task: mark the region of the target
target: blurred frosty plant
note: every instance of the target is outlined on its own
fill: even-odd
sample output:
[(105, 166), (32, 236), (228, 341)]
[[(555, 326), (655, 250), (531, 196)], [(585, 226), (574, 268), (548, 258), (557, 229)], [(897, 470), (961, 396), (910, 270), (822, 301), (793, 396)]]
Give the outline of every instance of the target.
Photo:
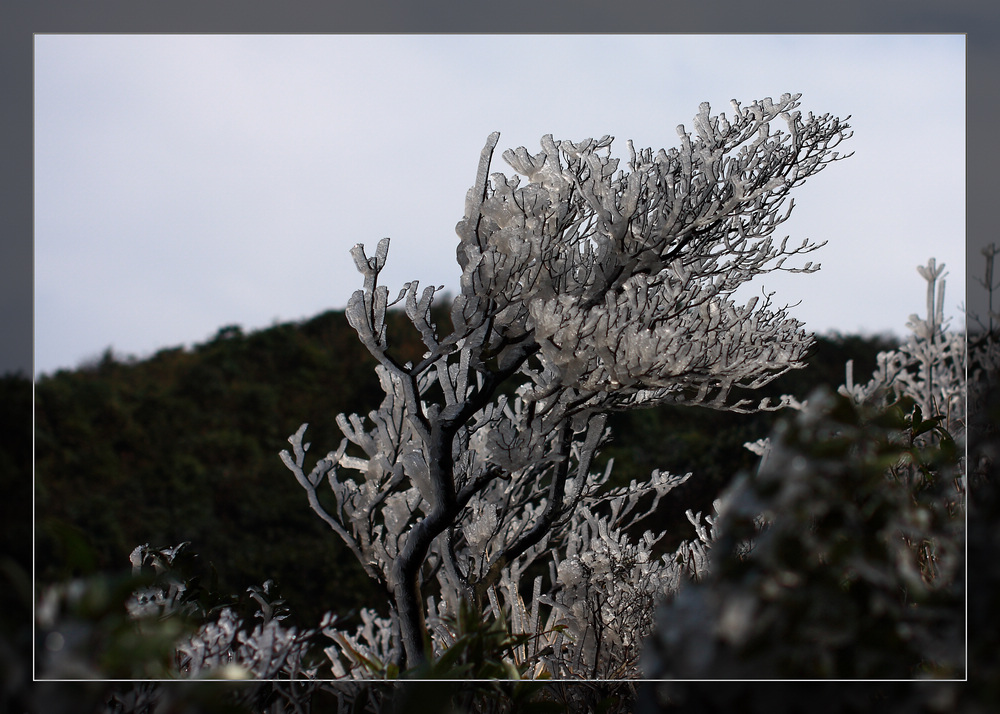
[[(720, 518), (721, 536), (713, 548), (707, 579), (685, 587), (659, 612), (657, 633), (646, 641), (644, 671), (649, 677), (673, 679), (959, 677), (963, 667), (963, 509), (956, 505), (954, 478), (959, 466), (958, 452), (948, 436), (936, 443), (919, 443), (914, 434), (928, 429), (912, 399), (903, 399), (885, 409), (854, 405), (845, 396), (816, 391), (798, 416), (781, 421), (773, 434), (768, 463), (756, 475), (739, 480), (725, 497)], [(738, 551), (741, 540), (754, 539), (754, 550), (748, 554)], [(768, 525), (759, 534), (755, 518), (765, 513)]]
[[(483, 613), (506, 577), (511, 598), (527, 564), (560, 542), (559, 529), (592, 522), (572, 517), (594, 499), (608, 476), (589, 472), (593, 458), (606, 437), (605, 412), (666, 404), (688, 404), (741, 412), (779, 409), (791, 400), (753, 402), (738, 392), (756, 389), (801, 364), (811, 341), (800, 325), (766, 296), (738, 306), (732, 292), (756, 276), (775, 270), (810, 273), (819, 268), (808, 261), (796, 268), (785, 262), (820, 247), (807, 241), (792, 247), (771, 237), (790, 212), (789, 192), (842, 156), (834, 149), (851, 134), (847, 124), (832, 116), (801, 115), (796, 94), (742, 105), (733, 101), (733, 116), (713, 116), (703, 103), (691, 131), (679, 126), (680, 147), (656, 151), (629, 146), (630, 160), (624, 169), (610, 155), (611, 137), (572, 142), (543, 137), (538, 155), (519, 147), (502, 155), (519, 176), (489, 172), (499, 133), (489, 136), (457, 230), (461, 288), (450, 309), (451, 330), (440, 330), (431, 317), (436, 288), (406, 283), (394, 302), (378, 279), (387, 261), (389, 239), (383, 239), (371, 257), (360, 244), (351, 251), (365, 284), (349, 301), (347, 318), (378, 363), (384, 401), (367, 416), (337, 416), (345, 441), (311, 468), (305, 464), (304, 424), (281, 457), (307, 493), (310, 506), (351, 549), (368, 574), (385, 588), (390, 607), (389, 657), (401, 668), (425, 662), (424, 638), (430, 623), (425, 597), (437, 592), (439, 605), (453, 617), (464, 600)], [(427, 347), (417, 363), (400, 361), (390, 351), (385, 324), (386, 310), (400, 303)], [(665, 477), (651, 489), (661, 496), (674, 485)], [(501, 385), (517, 385), (516, 397), (507, 397)], [(332, 491), (332, 499), (320, 500), (321, 483)], [(623, 500), (651, 488), (637, 485)]]

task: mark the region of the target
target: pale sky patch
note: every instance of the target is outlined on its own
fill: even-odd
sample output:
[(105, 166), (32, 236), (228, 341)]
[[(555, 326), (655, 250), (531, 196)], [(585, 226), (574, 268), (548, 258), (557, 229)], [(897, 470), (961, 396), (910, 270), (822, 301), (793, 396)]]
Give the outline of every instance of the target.
[(443, 36), (38, 35), (35, 42), (35, 367), (40, 373), (74, 366), (106, 349), (144, 357), (161, 348), (205, 341), (222, 325), (239, 324), (248, 331), (342, 307), (362, 282), (348, 253), (352, 245), (393, 238), (384, 279), (393, 292), (409, 279), (458, 289), (455, 230), (488, 133), (502, 132), (492, 170), (511, 172), (499, 154), (521, 144), (536, 153), (543, 133), (570, 140), (613, 134), (616, 155), (626, 157), (626, 140), (655, 149), (677, 145), (677, 124), (690, 126), (702, 100), (731, 115), (729, 103), (799, 92), (804, 112), (849, 116), (856, 135), (842, 147), (856, 155), (829, 167), (794, 193), (796, 210), (778, 234), (829, 244), (806, 258), (824, 265), (813, 275), (767, 276), (762, 284), (811, 330), (903, 334), (908, 314), (923, 310), (925, 285), (915, 270), (931, 256), (948, 265), (946, 312), (958, 327), (965, 290), (965, 38), (960, 35), (795, 35)]

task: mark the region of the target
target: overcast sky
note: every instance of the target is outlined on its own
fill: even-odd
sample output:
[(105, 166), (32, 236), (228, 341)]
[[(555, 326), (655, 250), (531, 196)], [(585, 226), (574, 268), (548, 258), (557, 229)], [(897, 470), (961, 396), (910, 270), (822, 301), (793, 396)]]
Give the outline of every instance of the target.
[(965, 38), (959, 35), (655, 36), (445, 36), (37, 35), (35, 41), (35, 373), (75, 367), (110, 347), (118, 354), (147, 357), (158, 349), (207, 341), (223, 325), (239, 324), (248, 331), (342, 307), (362, 282), (348, 253), (352, 245), (393, 239), (384, 280), (393, 292), (409, 279), (458, 289), (455, 228), (488, 133), (502, 132), (492, 169), (510, 172), (499, 153), (521, 145), (536, 153), (543, 133), (574, 140), (611, 134), (622, 157), (630, 137), (638, 147), (674, 147), (678, 123), (690, 127), (702, 100), (731, 116), (730, 98), (743, 102), (801, 92), (802, 111), (851, 117), (853, 158), (832, 165), (795, 192), (796, 209), (779, 234), (829, 244), (807, 258), (824, 266), (815, 275), (767, 276), (762, 285), (778, 304), (802, 302), (790, 312), (814, 332), (904, 333), (909, 314), (924, 311), (926, 285), (915, 270), (932, 256), (948, 265), (946, 311), (958, 327), (965, 290)]

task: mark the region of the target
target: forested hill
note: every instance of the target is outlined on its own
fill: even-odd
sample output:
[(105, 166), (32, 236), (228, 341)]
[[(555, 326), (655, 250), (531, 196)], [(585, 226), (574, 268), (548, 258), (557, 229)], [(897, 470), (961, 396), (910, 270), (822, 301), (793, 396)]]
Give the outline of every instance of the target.
[[(236, 593), (276, 578), (298, 625), (315, 626), (322, 613), (382, 602), (336, 537), (308, 508), (305, 494), (277, 456), (289, 436), (307, 421), (314, 459), (337, 447), (342, 437), (334, 421), (338, 412), (368, 413), (383, 398), (370, 358), (341, 312), (328, 312), (301, 323), (288, 323), (245, 334), (236, 326), (222, 327), (212, 340), (189, 349), (164, 349), (146, 360), (118, 359), (109, 351), (96, 363), (41, 378), (35, 388), (36, 573), (42, 583), (74, 575), (127, 567), (129, 551), (142, 542), (161, 547), (189, 540), (202, 563), (217, 570), (220, 590)], [(603, 455), (615, 457), (615, 481), (645, 478), (654, 467), (695, 475), (664, 508), (658, 528), (669, 528), (674, 538), (689, 537), (684, 509), (707, 511), (722, 486), (738, 471), (753, 466), (754, 456), (741, 445), (766, 435), (776, 415), (737, 415), (696, 408), (663, 408), (612, 415), (613, 441)], [(818, 338), (809, 367), (779, 378), (759, 396), (789, 393), (803, 399), (816, 384), (841, 385), (846, 359), (853, 359), (859, 380), (873, 371), (877, 352), (897, 346), (891, 337), (832, 336)], [(403, 361), (418, 358), (424, 349), (403, 314), (390, 315), (390, 341)], [(13, 377), (2, 386), (11, 393), (22, 385)]]

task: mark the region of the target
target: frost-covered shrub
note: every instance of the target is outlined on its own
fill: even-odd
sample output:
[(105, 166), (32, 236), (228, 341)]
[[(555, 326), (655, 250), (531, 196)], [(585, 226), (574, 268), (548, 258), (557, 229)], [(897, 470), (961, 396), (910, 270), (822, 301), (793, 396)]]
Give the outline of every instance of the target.
[[(406, 283), (394, 303), (379, 278), (388, 256), (388, 238), (369, 257), (360, 244), (351, 251), (365, 284), (350, 300), (346, 316), (377, 363), (385, 400), (368, 415), (338, 415), (344, 442), (310, 467), (302, 425), (281, 457), (305, 491), (310, 506), (349, 547), (369, 576), (385, 589), (390, 610), (387, 621), (368, 619), (356, 634), (324, 627), (337, 648), (329, 653), (340, 676), (370, 676), (359, 648), (402, 671), (438, 655), (453, 636), (445, 623), (467, 602), (478, 612), (515, 620), (539, 645), (528, 672), (558, 676), (629, 676), (655, 590), (670, 587), (703, 556), (701, 539), (675, 558), (652, 559), (653, 533), (628, 540), (629, 519), (594, 508), (608, 474), (591, 474), (591, 462), (604, 440), (606, 412), (681, 403), (740, 412), (780, 409), (794, 400), (755, 402), (743, 395), (802, 365), (812, 339), (769, 297), (738, 306), (731, 296), (743, 284), (771, 270), (813, 273), (819, 266), (788, 267), (787, 259), (816, 250), (817, 244), (774, 244), (771, 234), (788, 216), (781, 208), (790, 191), (840, 157), (835, 148), (851, 135), (846, 124), (831, 115), (802, 117), (795, 94), (742, 106), (733, 101), (734, 116), (712, 116), (707, 102), (694, 119), (694, 133), (678, 126), (681, 146), (670, 151), (633, 148), (626, 170), (610, 155), (611, 137), (574, 143), (543, 137), (539, 155), (522, 148), (502, 154), (517, 176), (489, 172), (499, 134), (489, 136), (458, 232), (461, 291), (450, 307), (450, 333), (431, 321), (435, 288)], [(427, 349), (416, 363), (396, 359), (386, 338), (385, 311), (400, 302)], [(677, 481), (665, 474), (617, 495), (620, 510), (647, 491), (660, 497)], [(520, 583), (533, 564), (550, 569), (548, 580)], [(623, 577), (644, 577), (633, 586), (621, 586)]]

